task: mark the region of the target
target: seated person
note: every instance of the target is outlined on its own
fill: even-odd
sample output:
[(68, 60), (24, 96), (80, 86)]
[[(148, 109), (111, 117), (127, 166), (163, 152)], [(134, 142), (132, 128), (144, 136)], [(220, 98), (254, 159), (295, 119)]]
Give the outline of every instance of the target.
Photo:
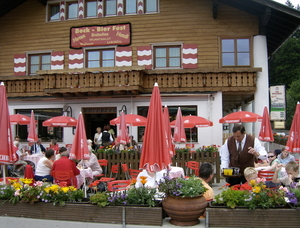
[(280, 178), (278, 178), (278, 173), (280, 169), (281, 169), (283, 165), (281, 164), (277, 165), (275, 172), (273, 176), (272, 182), (275, 183), (280, 183), (286, 186), (290, 186), (290, 185), (297, 180), (295, 180), (298, 176), (299, 178), (299, 165), (297, 162), (293, 161), (287, 163), (285, 167), (286, 171), (288, 175)]
[(16, 156), (19, 159), (13, 164), (17, 166), (18, 166), (15, 170), (15, 172), (19, 172), (26, 167), (27, 163), (27, 162), (24, 161), (24, 156), (28, 155), (23, 151), (25, 150), (21, 149), (20, 148), (19, 141), (14, 141), (14, 148)]
[(252, 180), (256, 180), (258, 177), (258, 171), (253, 167), (247, 167), (244, 171), (244, 176), (247, 181), (248, 182), (246, 182), (240, 186), (240, 190), (252, 190), (252, 187), (249, 182)]
[(127, 143), (127, 147), (132, 148), (133, 148), (137, 149), (138, 147), (138, 143), (135, 141), (133, 136), (131, 134), (129, 137), (130, 140), (128, 144)]
[(283, 167), (288, 163), (291, 161), (295, 161), (295, 160), (294, 156), (290, 154), (291, 153), (284, 148), (286, 147), (283, 147), (282, 150), (282, 152), (278, 155), (277, 159), (278, 158), (280, 164), (283, 164)]
[(55, 139), (52, 139), (49, 145), (49, 149), (53, 149), (56, 153), (57, 155), (59, 151), (59, 147)]
[(157, 183), (167, 174), (167, 170), (163, 170), (156, 172), (151, 172), (144, 169), (143, 171), (139, 173), (136, 179), (135, 187), (138, 188), (143, 186), (142, 181), (141, 183), (142, 179), (139, 177), (148, 177), (146, 178), (147, 182), (143, 185), (146, 187), (151, 188), (155, 188), (157, 187)]
[(34, 179), (37, 181), (42, 181), (44, 180), (48, 182), (53, 182), (53, 178), (50, 174), (53, 165), (53, 161), (55, 157), (55, 153), (54, 150), (50, 149), (49, 149), (45, 151), (45, 156), (41, 158), (37, 164)]
[[(275, 152), (270, 151), (269, 153), (268, 151), (268, 160), (269, 166), (264, 167), (260, 167), (259, 170), (268, 171), (275, 171), (276, 168), (278, 164), (280, 164), (279, 160), (276, 157)], [(272, 181), (266, 181), (265, 183), (267, 187), (272, 188), (277, 187), (281, 184), (277, 183), (273, 183)], [(278, 174), (278, 178), (282, 177), (281, 176), (279, 172)]]
[[(56, 171), (71, 171), (73, 172), (73, 176), (70, 179), (66, 180), (67, 184), (67, 186), (72, 186), (70, 185), (77, 186), (77, 181), (75, 176), (80, 174), (80, 171), (76, 166), (75, 162), (69, 159), (69, 152), (67, 151), (65, 151), (61, 153), (61, 157), (60, 159), (55, 161), (53, 164), (51, 171), (51, 175), (55, 178), (54, 173)], [(59, 183), (59, 180), (55, 180), (56, 183)]]
[(42, 154), (46, 151), (45, 147), (41, 144), (41, 140), (39, 139), (38, 138), (37, 142), (32, 145), (30, 150), (31, 154)]
[(57, 155), (56, 153), (55, 160), (57, 160), (61, 158), (61, 153), (67, 151), (67, 148), (65, 147), (61, 147), (61, 149), (60, 147)]
[(203, 183), (204, 187), (208, 189), (203, 195), (206, 199), (208, 201), (213, 200), (214, 196), (214, 194), (213, 189), (209, 186), (208, 181), (209, 183), (212, 179), (214, 175), (214, 171), (213, 167), (211, 163), (205, 162), (206, 163), (202, 163), (200, 167), (200, 172), (199, 176)]
[(89, 160), (85, 160), (81, 161), (78, 163), (78, 167), (89, 168), (87, 167), (91, 168), (93, 176), (102, 174), (102, 169), (95, 154), (93, 153), (92, 152), (92, 146), (90, 145), (88, 145), (89, 150), (90, 154), (90, 158)]

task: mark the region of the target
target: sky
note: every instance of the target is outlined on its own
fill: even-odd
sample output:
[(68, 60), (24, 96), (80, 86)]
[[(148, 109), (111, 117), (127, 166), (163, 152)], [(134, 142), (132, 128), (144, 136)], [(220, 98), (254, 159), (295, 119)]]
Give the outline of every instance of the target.
[[(291, 3), (295, 6), (297, 6), (299, 4), (300, 6), (300, 0), (290, 0)], [(286, 0), (272, 0), (278, 2), (282, 4), (285, 4)]]

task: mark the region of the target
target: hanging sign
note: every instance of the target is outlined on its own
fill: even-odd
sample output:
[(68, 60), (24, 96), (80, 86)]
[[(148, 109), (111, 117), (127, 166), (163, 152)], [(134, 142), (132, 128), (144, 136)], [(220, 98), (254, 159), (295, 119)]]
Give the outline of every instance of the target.
[(71, 27), (70, 32), (70, 47), (76, 49), (84, 47), (100, 46), (119, 45), (131, 45), (131, 27), (129, 22), (124, 24), (115, 24), (113, 25), (93, 26)]
[(279, 85), (277, 86), (271, 86), (270, 89), (270, 94), (271, 102), (270, 113), (271, 111), (270, 118), (272, 120), (285, 120), (286, 118), (286, 110), (285, 91), (285, 86), (283, 85)]

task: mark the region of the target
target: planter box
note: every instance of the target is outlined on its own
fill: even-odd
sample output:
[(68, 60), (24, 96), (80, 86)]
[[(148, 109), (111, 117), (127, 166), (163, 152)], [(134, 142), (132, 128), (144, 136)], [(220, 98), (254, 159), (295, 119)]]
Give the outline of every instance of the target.
[(258, 209), (252, 210), (240, 208), (231, 209), (229, 208), (206, 208), (206, 226), (209, 227), (259, 227), (271, 227), (269, 228), (278, 227), (288, 227), (290, 228), (295, 227), (299, 228), (299, 221), (300, 211), (295, 209), (284, 208), (264, 209)]
[(39, 202), (33, 205), (26, 203), (17, 203), (15, 206), (8, 202), (0, 201), (0, 216), (20, 217), (41, 219), (60, 220), (101, 223), (108, 223), (123, 224), (123, 214), (124, 216), (124, 224), (143, 225), (153, 225), (162, 226), (162, 207), (154, 207), (122, 206), (109, 206), (102, 208), (86, 203), (68, 203), (64, 206), (54, 206), (50, 203)]

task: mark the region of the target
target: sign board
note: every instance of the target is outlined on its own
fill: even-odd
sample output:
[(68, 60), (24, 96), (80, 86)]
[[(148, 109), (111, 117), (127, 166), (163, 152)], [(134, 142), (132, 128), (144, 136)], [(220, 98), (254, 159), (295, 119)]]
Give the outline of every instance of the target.
[(124, 24), (105, 25), (97, 26), (98, 25), (93, 26), (71, 27), (70, 32), (70, 48), (77, 48), (97, 46), (121, 45), (131, 45), (131, 23), (126, 23)]
[(285, 120), (286, 118), (286, 109), (285, 90), (285, 86), (283, 85), (279, 85), (277, 86), (271, 86), (270, 89), (271, 106), (270, 109), (270, 119), (273, 120)]
[(274, 129), (285, 129), (285, 121), (274, 121)]

